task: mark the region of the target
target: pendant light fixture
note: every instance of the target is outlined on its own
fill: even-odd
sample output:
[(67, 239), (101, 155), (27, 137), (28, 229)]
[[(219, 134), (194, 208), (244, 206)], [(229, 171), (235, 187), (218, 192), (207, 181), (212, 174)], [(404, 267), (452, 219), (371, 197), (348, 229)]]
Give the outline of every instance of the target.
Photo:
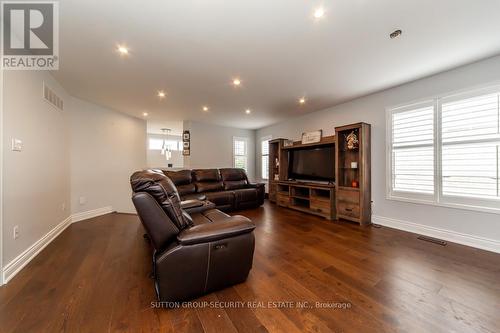
[(171, 159), (172, 155), (171, 148), (169, 144), (168, 145), (168, 140), (170, 135), (171, 129), (166, 128), (162, 128), (161, 130), (164, 136), (161, 152), (162, 155), (165, 155), (165, 157), (167, 161)]

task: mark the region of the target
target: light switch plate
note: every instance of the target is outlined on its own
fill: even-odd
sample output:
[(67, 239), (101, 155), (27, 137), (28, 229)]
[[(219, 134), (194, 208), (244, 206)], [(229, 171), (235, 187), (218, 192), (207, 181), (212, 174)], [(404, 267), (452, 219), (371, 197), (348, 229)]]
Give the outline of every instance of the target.
[(23, 148), (23, 144), (22, 140), (14, 138), (12, 140), (12, 151), (14, 151), (21, 152)]

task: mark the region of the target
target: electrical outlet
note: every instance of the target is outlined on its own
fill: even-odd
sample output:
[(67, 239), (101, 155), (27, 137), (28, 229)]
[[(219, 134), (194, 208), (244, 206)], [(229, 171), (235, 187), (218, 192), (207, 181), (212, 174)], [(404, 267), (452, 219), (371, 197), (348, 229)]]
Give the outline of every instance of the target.
[(81, 196), (79, 199), (79, 204), (81, 205), (85, 205), (87, 201), (85, 196)]
[(15, 239), (19, 238), (19, 226), (15, 225), (17, 226), (14, 226), (13, 231), (13, 239)]

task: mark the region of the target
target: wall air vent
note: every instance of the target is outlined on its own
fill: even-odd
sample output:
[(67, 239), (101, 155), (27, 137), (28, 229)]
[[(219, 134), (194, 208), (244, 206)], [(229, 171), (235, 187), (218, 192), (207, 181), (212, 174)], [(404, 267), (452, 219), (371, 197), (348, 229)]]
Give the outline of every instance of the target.
[(43, 85), (43, 96), (44, 100), (51, 104), (53, 106), (60, 110), (64, 110), (64, 104), (62, 98), (61, 98), (49, 87), (44, 82)]

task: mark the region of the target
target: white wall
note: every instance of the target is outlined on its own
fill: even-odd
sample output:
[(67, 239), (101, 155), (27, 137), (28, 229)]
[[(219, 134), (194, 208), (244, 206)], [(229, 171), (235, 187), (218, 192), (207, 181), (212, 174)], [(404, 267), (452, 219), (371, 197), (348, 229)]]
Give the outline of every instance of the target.
[(4, 70), (0, 68), (0, 286), (4, 284), (3, 277), (3, 160), (4, 152), (3, 135), (4, 131), (3, 110), (4, 99), (3, 97), (4, 75)]
[[(135, 171), (146, 167), (146, 121), (131, 117), (76, 98), (72, 98), (70, 123), (71, 135), (71, 205), (72, 213), (84, 212), (109, 206), (119, 212), (136, 213), (131, 200), (131, 190), (129, 182), (130, 175)], [(80, 204), (80, 197), (86, 197), (86, 204)]]
[[(70, 97), (60, 85), (45, 71), (4, 71), (3, 116), (3, 216), (3, 264), (7, 264), (57, 225), (65, 220), (70, 215), (70, 170), (68, 118), (68, 110), (61, 111), (53, 107), (42, 99), (42, 85), (44, 80), (66, 102)], [(11, 152), (11, 138), (20, 138), (25, 146), (22, 152)], [(12, 236), (13, 228), (19, 226), (20, 237), (14, 241)]]
[(184, 121), (184, 130), (190, 130), (191, 138), (191, 155), (184, 158), (184, 168), (214, 168), (233, 167), (233, 137), (246, 137), (249, 141), (248, 176), (250, 180), (255, 180), (255, 131), (251, 130), (226, 127), (193, 121)]
[[(171, 159), (167, 161), (164, 155), (161, 154), (161, 150), (150, 150), (148, 146), (147, 153), (147, 166), (150, 168), (167, 168), (168, 164), (172, 164), (172, 169), (182, 169), (184, 164), (184, 159), (182, 154), (182, 150), (174, 151), (176, 150), (171, 151)], [(161, 134), (147, 133), (147, 141), (151, 138), (163, 140), (165, 136)], [(177, 140), (182, 142), (182, 136), (171, 135), (167, 138), (170, 140)]]
[[(442, 235), (458, 242), (464, 233), (463, 243), (478, 241), (484, 244), (488, 243), (488, 239), (493, 240), (493, 245), (500, 249), (500, 215), (473, 211), (386, 200), (386, 143), (385, 139), (386, 131), (386, 107), (397, 105), (431, 97), (436, 95), (500, 81), (500, 55), (483, 61), (446, 72), (365, 97), (334, 107), (295, 118), (288, 121), (258, 130), (256, 134), (257, 150), (257, 157), (260, 153), (260, 137), (271, 135), (275, 138), (281, 137), (293, 139), (299, 139), (302, 132), (312, 130), (323, 129), (324, 135), (334, 135), (334, 127), (362, 121), (372, 124), (372, 196), (374, 203), (374, 215), (381, 222), (390, 222), (395, 218), (395, 225), (400, 222), (409, 222), (411, 223), (398, 226), (425, 232), (432, 232), (436, 235), (442, 231), (431, 229), (438, 228), (445, 231)], [(260, 164), (257, 162), (257, 172), (260, 173)], [(472, 239), (478, 237), (486, 239)]]

